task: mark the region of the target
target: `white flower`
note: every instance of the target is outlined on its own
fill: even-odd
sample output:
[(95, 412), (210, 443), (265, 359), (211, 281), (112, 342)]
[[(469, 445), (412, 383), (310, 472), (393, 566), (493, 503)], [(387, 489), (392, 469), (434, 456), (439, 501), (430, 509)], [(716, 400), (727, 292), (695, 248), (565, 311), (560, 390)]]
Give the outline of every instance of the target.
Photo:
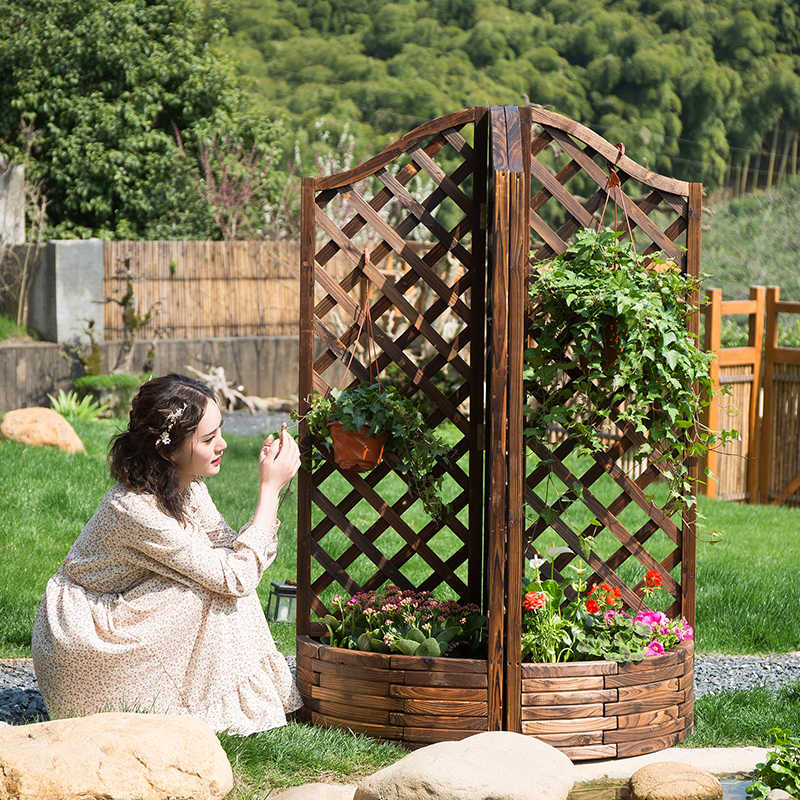
[(554, 558), (562, 554), (573, 553), (572, 549), (566, 546), (559, 547), (551, 547), (547, 552), (547, 556), (550, 558)]
[(535, 556), (528, 561), (532, 569), (537, 570), (544, 564), (547, 562), (547, 558)]

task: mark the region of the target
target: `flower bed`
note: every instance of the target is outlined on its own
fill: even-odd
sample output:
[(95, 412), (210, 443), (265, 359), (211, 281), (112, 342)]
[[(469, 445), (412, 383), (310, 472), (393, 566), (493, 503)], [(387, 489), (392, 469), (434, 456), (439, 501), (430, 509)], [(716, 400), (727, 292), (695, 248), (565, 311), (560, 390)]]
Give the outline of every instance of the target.
[[(694, 644), (691, 640), (677, 648), (633, 664), (602, 661), (522, 665), (521, 732), (553, 745), (574, 761), (602, 758), (621, 758), (658, 751), (683, 741), (692, 732)], [(370, 653), (326, 646), (308, 637), (297, 637), (297, 683), (304, 701), (301, 718), (326, 727), (337, 727), (396, 742), (410, 749), (441, 741), (459, 740), (488, 728), (487, 665), (485, 659), (437, 658)]]
[(601, 758), (622, 758), (653, 752), (670, 747), (686, 739), (693, 729), (693, 687), (694, 643), (688, 640), (676, 648), (638, 662), (593, 661), (562, 663), (522, 663), (521, 727), (523, 733), (534, 736), (562, 751), (574, 761)]
[(301, 718), (323, 726), (347, 729), (381, 739), (394, 741), (412, 749), (436, 742), (458, 740), (487, 729), (488, 715), (487, 663), (481, 659), (410, 656), (359, 651), (327, 646), (308, 637), (297, 636), (297, 684), (304, 701)]

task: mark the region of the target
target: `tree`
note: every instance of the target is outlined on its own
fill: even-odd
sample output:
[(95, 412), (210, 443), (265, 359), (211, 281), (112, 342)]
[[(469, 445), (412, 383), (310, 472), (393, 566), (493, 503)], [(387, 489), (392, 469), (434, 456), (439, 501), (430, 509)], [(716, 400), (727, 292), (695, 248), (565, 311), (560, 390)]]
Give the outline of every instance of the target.
[(53, 236), (117, 238), (212, 238), (217, 234), (212, 215), (198, 190), (204, 179), (201, 153), (215, 137), (270, 157), (275, 150), (276, 126), (242, 114), (246, 96), (232, 60), (217, 47), (225, 31), (215, 0), (69, 0), (0, 0), (0, 152), (12, 161), (24, 144), (19, 140), (20, 121), (40, 132), (30, 156), (30, 178), (44, 183)]

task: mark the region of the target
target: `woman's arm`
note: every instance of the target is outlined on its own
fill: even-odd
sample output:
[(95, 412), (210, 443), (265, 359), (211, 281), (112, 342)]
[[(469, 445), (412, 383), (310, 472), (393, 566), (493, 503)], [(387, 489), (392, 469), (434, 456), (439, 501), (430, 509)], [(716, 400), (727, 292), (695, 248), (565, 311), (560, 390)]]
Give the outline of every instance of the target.
[(298, 445), (284, 425), (277, 441), (270, 435), (264, 442), (259, 459), (259, 469), (260, 483), (257, 507), (251, 523), (265, 530), (271, 531), (276, 523), (281, 490), (292, 480), (300, 465), (300, 457)]

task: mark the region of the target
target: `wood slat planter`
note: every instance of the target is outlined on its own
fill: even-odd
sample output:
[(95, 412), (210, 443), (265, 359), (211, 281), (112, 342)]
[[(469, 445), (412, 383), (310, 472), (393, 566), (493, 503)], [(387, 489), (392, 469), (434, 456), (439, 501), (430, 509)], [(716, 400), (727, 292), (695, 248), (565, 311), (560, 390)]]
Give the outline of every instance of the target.
[(628, 757), (659, 751), (683, 741), (693, 730), (693, 682), (694, 642), (686, 642), (678, 648), (640, 662), (621, 664), (606, 661), (559, 664), (522, 664), (522, 695), (521, 724), (522, 731), (558, 748), (574, 761), (592, 759)]
[(381, 739), (395, 741), (410, 749), (438, 742), (458, 740), (488, 729), (487, 667), (485, 660), (436, 658), (368, 653), (325, 646), (307, 636), (297, 636), (297, 684), (304, 701), (301, 717), (316, 724), (347, 729)]
[[(693, 642), (687, 642), (678, 648), (634, 664), (599, 661), (562, 664), (522, 664), (521, 731), (554, 746), (573, 760), (628, 757), (661, 750), (683, 741), (693, 730)], [(484, 660), (435, 658), (367, 653), (326, 646), (306, 636), (297, 636), (297, 684), (304, 701), (303, 719), (328, 727), (337, 727), (396, 742), (411, 749), (440, 741), (459, 740), (488, 728), (487, 666)]]

